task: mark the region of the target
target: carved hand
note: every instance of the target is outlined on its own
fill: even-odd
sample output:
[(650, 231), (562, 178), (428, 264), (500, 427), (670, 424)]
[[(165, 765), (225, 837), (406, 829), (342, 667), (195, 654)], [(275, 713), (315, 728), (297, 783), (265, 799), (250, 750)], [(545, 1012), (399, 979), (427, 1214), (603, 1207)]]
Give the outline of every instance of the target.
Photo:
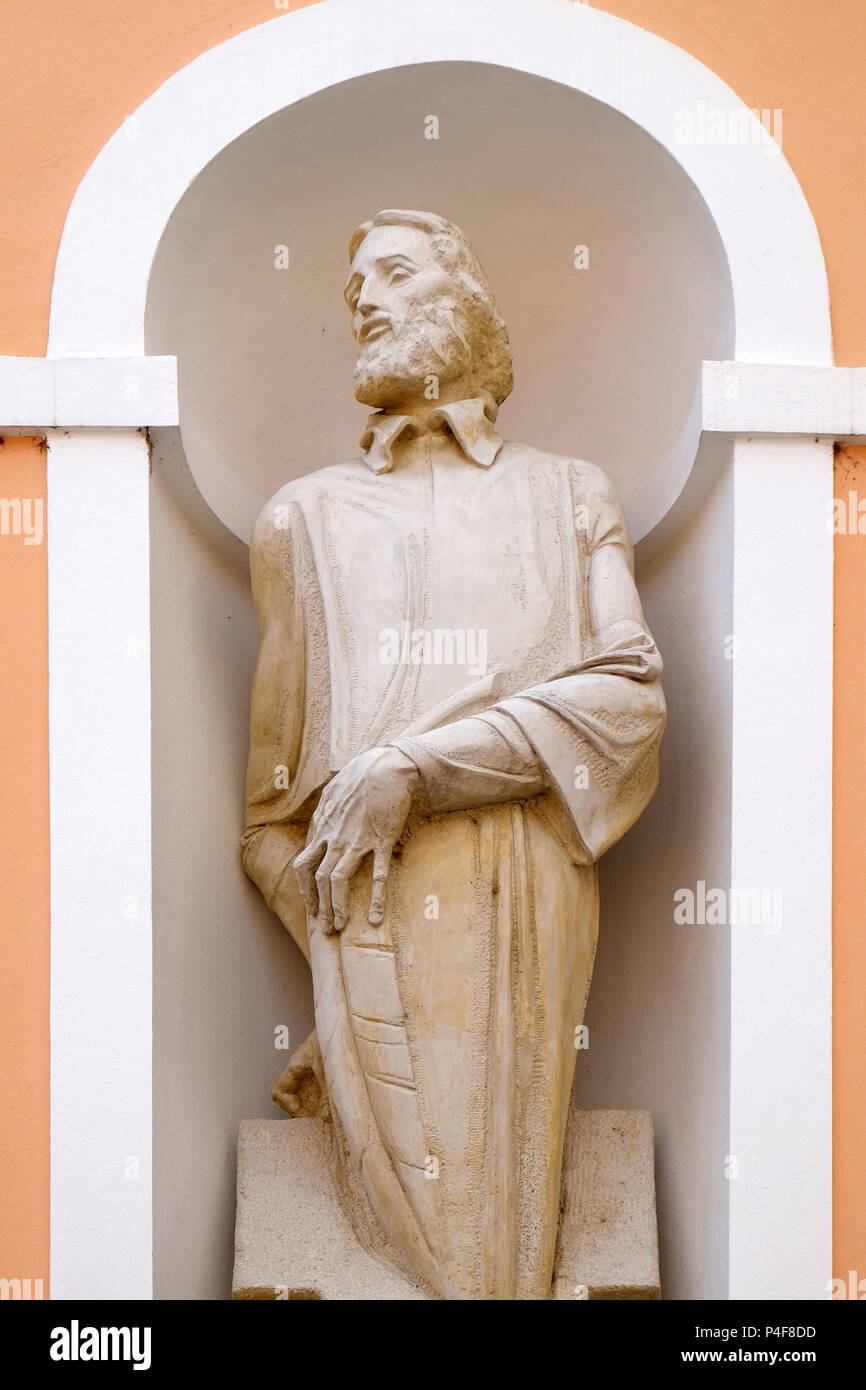
[(373, 748), (350, 761), (324, 789), (312, 821), (309, 843), (293, 863), (300, 889), (310, 915), (317, 916), (326, 935), (343, 929), (347, 917), (350, 880), (367, 854), (373, 854), (373, 883), (368, 922), (379, 926), (384, 916), (386, 883), (392, 851), (404, 828), (420, 778), (414, 763), (396, 748)]

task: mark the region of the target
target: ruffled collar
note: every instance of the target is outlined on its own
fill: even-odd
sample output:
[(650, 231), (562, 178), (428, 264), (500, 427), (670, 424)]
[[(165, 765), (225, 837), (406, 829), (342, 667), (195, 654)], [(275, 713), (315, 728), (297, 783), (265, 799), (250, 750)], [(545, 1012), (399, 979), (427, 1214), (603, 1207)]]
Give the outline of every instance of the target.
[(365, 463), (376, 475), (388, 472), (393, 468), (393, 449), (398, 440), (423, 435), (445, 427), (450, 431), (466, 458), (477, 465), (487, 468), (494, 462), (504, 441), (494, 427), (499, 408), (491, 397), (478, 397), (436, 407), (425, 419), (380, 411), (371, 415), (360, 441)]

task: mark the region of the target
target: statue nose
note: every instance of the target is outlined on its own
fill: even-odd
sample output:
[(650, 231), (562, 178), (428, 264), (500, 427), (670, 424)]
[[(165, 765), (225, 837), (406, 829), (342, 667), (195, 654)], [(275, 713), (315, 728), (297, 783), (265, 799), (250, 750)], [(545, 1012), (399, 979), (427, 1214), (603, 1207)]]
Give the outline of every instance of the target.
[(358, 312), (366, 317), (381, 307), (381, 297), (378, 292), (376, 283), (371, 280), (366, 280), (363, 285), (360, 292), (357, 307)]

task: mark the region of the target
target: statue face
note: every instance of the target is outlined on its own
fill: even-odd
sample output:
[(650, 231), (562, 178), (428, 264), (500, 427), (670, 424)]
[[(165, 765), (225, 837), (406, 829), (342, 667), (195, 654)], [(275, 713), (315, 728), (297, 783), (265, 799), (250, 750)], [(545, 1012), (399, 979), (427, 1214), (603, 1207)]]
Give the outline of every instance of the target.
[(429, 236), (418, 228), (400, 226), (373, 227), (356, 252), (345, 292), (358, 349), (355, 373), (355, 394), (361, 402), (381, 408), (415, 408), (435, 398), (429, 392), (430, 378), (436, 377), (436, 399), (454, 399), (469, 392), (470, 353), (461, 308), (461, 285), (435, 257)]

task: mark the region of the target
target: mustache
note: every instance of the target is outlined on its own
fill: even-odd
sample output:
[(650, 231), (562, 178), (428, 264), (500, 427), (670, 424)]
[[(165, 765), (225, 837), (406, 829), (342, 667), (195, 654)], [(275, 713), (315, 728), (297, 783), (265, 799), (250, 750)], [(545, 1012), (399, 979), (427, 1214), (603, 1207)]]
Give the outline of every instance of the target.
[[(399, 318), (383, 312), (377, 312), (370, 317), (377, 325), (386, 321), (391, 330), (391, 345), (421, 330), (426, 345), (441, 362), (448, 360), (448, 349), (456, 339), (466, 356), (470, 355), (471, 349), (464, 322), (456, 302), (449, 301), (444, 303), (425, 304)], [(360, 354), (374, 353), (378, 346), (384, 347), (384, 342), (378, 338), (368, 343), (363, 335), (363, 326), (358, 338)], [(439, 337), (445, 335), (446, 343), (442, 344)], [(433, 330), (424, 334), (424, 329)]]

